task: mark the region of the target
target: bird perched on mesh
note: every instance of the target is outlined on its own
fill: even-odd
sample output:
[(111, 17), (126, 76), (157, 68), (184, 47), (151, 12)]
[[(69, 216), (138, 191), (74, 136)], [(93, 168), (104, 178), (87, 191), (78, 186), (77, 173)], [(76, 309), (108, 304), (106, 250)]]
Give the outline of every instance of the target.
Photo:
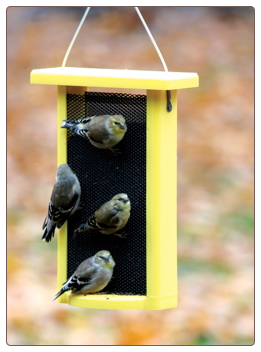
[(55, 231), (56, 226), (59, 230), (64, 223), (77, 209), (79, 204), (81, 193), (81, 187), (79, 181), (77, 177), (71, 169), (68, 164), (62, 164), (57, 168), (56, 177), (56, 182), (53, 188), (48, 208), (48, 212), (42, 227), (44, 231), (43, 237), (41, 238), (47, 242), (51, 241)]
[(95, 293), (100, 291), (107, 286), (110, 281), (111, 280), (115, 263), (109, 251), (105, 250), (100, 250), (102, 251), (97, 252), (94, 256), (90, 257), (81, 263), (73, 274), (63, 285), (61, 289), (55, 296), (53, 300), (57, 299), (60, 296), (66, 291), (70, 290), (74, 293), (80, 293), (85, 295), (89, 293)]
[(67, 128), (78, 135), (88, 139), (92, 145), (98, 148), (103, 149), (110, 149), (122, 140), (127, 130), (126, 122), (122, 115), (103, 115), (101, 116), (95, 116), (74, 120), (63, 120), (63, 124), (60, 128)]
[(127, 194), (121, 193), (116, 195), (109, 201), (105, 203), (87, 220), (86, 224), (81, 225), (74, 231), (75, 235), (83, 231), (89, 230), (96, 230), (103, 234), (114, 234), (120, 237), (124, 236), (116, 232), (120, 230), (127, 224), (130, 216), (131, 205)]

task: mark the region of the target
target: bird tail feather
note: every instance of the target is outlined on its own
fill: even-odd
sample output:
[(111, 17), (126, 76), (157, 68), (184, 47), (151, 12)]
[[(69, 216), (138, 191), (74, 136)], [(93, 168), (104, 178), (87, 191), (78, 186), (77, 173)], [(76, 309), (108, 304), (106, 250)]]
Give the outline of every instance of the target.
[(45, 240), (46, 242), (50, 242), (53, 237), (54, 237), (54, 234), (56, 226), (55, 224), (50, 228), (52, 229), (48, 229), (47, 224), (44, 228), (44, 233), (42, 237), (42, 240)]
[[(81, 127), (91, 121), (94, 116), (90, 117), (87, 117), (81, 118), (74, 120), (62, 120), (63, 124), (61, 127), (62, 128), (75, 128), (76, 125), (82, 125)], [(86, 129), (86, 126), (85, 127)]]
[(87, 224), (81, 224), (74, 232), (74, 236), (78, 235), (77, 234), (88, 230), (89, 228)]
[(70, 128), (74, 126), (75, 126), (75, 121), (65, 120), (61, 121), (63, 122), (63, 126), (62, 124), (61, 128)]
[(62, 124), (61, 128), (66, 128), (70, 130), (74, 133), (81, 135), (82, 133), (81, 129), (82, 131), (81, 121), (79, 120), (72, 121), (68, 120), (63, 120), (63, 126)]
[(67, 288), (64, 287), (54, 296), (53, 301), (54, 301), (65, 292), (67, 291)]

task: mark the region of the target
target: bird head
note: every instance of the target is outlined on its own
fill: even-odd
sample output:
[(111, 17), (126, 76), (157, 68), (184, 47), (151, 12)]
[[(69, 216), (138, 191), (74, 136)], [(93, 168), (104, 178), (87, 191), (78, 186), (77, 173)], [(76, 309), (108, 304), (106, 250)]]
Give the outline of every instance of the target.
[(115, 195), (112, 199), (112, 200), (114, 203), (114, 208), (118, 209), (119, 210), (130, 210), (130, 201), (127, 194), (123, 193), (122, 193)]
[(70, 175), (73, 175), (73, 171), (71, 169), (68, 164), (65, 163), (58, 166), (60, 167), (57, 168), (56, 175), (56, 179), (58, 179), (66, 177)]
[(123, 116), (121, 115), (112, 115), (114, 116), (110, 116), (108, 120), (108, 126), (114, 135), (124, 135), (127, 130), (127, 128), (125, 120)]
[(94, 259), (95, 263), (102, 267), (104, 267), (113, 268), (115, 265), (115, 263), (112, 257), (112, 256), (109, 251), (105, 250), (98, 251), (95, 255)]

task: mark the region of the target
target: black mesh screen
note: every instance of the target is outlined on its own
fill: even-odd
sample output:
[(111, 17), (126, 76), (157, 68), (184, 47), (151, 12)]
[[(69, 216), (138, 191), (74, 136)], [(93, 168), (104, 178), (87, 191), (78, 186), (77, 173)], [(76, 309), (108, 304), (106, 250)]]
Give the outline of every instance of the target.
[[(98, 149), (91, 145), (89, 141), (68, 131), (68, 141), (67, 145), (68, 163), (78, 177), (81, 184), (82, 192), (81, 203), (82, 209), (76, 212), (68, 221), (68, 278), (80, 263), (88, 257), (103, 249), (110, 251), (116, 263), (112, 280), (103, 291), (114, 294), (146, 295), (146, 96), (112, 93), (102, 93), (88, 92), (84, 95), (67, 94), (67, 118), (72, 120), (88, 116), (108, 114), (120, 114), (125, 117), (128, 129), (122, 141), (115, 146), (122, 153), (116, 156), (109, 150)], [(132, 208), (130, 219), (124, 229), (127, 233), (127, 238), (122, 238), (112, 235), (104, 235), (93, 231), (80, 233), (77, 237), (73, 237), (73, 232), (80, 224), (85, 223), (88, 217), (105, 202), (109, 200), (117, 193), (127, 193), (130, 199)]]

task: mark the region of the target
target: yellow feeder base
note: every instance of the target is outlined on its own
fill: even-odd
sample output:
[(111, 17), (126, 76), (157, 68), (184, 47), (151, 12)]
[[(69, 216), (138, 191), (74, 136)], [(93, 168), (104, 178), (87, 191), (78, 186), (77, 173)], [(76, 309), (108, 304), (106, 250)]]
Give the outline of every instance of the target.
[[(58, 165), (67, 162), (67, 131), (60, 128), (63, 120), (67, 119), (67, 92), (86, 92), (88, 87), (138, 89), (146, 90), (146, 226), (146, 295), (126, 295), (101, 293), (83, 296), (84, 295), (64, 293), (58, 300), (59, 302), (82, 307), (104, 309), (165, 309), (177, 306), (177, 233), (176, 229), (177, 217), (177, 208), (176, 204), (177, 196), (176, 186), (177, 182), (177, 170), (176, 166), (177, 152), (177, 89), (189, 88), (198, 86), (198, 77), (196, 73), (187, 73), (123, 70), (116, 70), (58, 67), (46, 69), (33, 70), (31, 74), (31, 83), (58, 85), (58, 117), (57, 121), (58, 139)], [(67, 225), (64, 225), (58, 232), (58, 290), (68, 277), (67, 269), (68, 249)], [(169, 113), (166, 108), (166, 90), (171, 90), (171, 99), (172, 109)]]

